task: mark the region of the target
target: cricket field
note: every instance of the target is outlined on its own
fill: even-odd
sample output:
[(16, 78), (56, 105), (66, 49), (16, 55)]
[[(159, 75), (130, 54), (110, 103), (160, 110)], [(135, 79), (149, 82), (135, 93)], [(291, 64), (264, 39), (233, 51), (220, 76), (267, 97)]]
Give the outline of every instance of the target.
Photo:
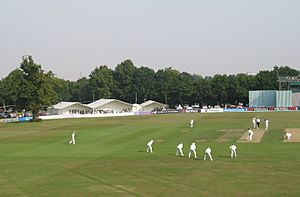
[[(216, 113), (208, 114), (194, 113), (103, 118), (91, 119), (75, 119), (53, 120), (30, 123), (0, 123), (0, 196), (65, 196), (173, 196), (199, 196), (235, 197), (273, 196), (283, 197), (300, 196), (300, 142), (283, 142), (283, 133), (285, 129), (290, 128), (295, 129), (300, 128), (300, 112), (276, 112), (254, 113)], [(257, 143), (236, 143), (252, 124), (252, 118), (258, 116), (261, 120), (270, 119), (270, 126)], [(196, 142), (198, 159), (186, 158), (191, 142)], [(203, 161), (204, 150), (207, 146), (211, 147), (214, 161)], [(180, 142), (184, 143), (184, 149), (185, 157), (175, 156), (176, 147)], [(229, 146), (233, 143), (237, 145), (237, 158), (231, 159)], [(146, 153), (146, 144), (150, 139), (154, 139), (153, 154)], [(76, 145), (69, 145), (72, 130), (76, 130)], [(189, 128), (189, 119), (195, 119), (194, 128)], [(262, 130), (254, 130), (254, 135)]]

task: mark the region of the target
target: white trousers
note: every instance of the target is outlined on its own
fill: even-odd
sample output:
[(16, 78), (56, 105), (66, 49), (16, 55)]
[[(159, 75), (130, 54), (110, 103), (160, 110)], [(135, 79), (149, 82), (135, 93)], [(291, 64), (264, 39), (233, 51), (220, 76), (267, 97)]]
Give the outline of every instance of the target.
[(75, 146), (75, 139), (73, 137), (69, 142), (69, 144), (74, 144)]
[(197, 158), (196, 151), (194, 150), (190, 150), (189, 153), (188, 157), (190, 158), (191, 154), (194, 153), (194, 157)]
[(151, 152), (153, 152), (152, 147), (151, 145), (147, 145), (147, 152), (153, 153)]
[(236, 151), (237, 150), (231, 150), (231, 158), (236, 157), (237, 156)]
[(176, 154), (177, 155), (180, 153), (181, 156), (184, 156), (182, 149), (178, 148), (177, 147)]
[(204, 160), (206, 160), (206, 156), (207, 154), (212, 162), (213, 160), (211, 153), (205, 153), (204, 156)]
[(248, 141), (252, 141), (252, 138), (253, 134), (249, 135), (248, 136)]
[(256, 126), (256, 122), (253, 122), (253, 127), (255, 130)]

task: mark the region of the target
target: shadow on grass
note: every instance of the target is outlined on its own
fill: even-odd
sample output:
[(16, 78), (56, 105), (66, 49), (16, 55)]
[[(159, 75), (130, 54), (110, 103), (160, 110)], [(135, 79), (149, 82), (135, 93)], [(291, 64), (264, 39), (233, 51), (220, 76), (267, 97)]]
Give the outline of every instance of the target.
[(214, 157), (221, 158), (232, 158), (230, 156), (226, 155), (218, 155)]
[(137, 151), (139, 153), (152, 154), (156, 153), (153, 151), (152, 153), (148, 152), (145, 150), (141, 150)]
[(166, 155), (176, 157), (182, 159), (196, 160), (201, 160), (203, 159), (199, 157), (197, 158), (191, 157), (193, 158), (188, 158), (188, 156), (184, 155), (185, 156), (181, 156), (174, 154), (169, 153)]

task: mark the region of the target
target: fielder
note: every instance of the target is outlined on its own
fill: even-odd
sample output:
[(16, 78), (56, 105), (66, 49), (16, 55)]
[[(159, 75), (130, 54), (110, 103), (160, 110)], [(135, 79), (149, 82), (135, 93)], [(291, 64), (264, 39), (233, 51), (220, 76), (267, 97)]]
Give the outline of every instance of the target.
[(252, 120), (254, 130), (256, 127), (256, 120), (255, 116)]
[(152, 144), (153, 146), (154, 140), (150, 140), (147, 144), (147, 152), (153, 153)]
[(250, 141), (252, 141), (253, 132), (249, 127), (248, 130), (248, 136), (247, 140)]
[(237, 146), (233, 144), (229, 147), (231, 151), (231, 158), (236, 157), (237, 157), (237, 152), (236, 154)]
[(292, 136), (292, 134), (287, 132), (285, 132), (285, 138), (286, 140), (290, 140)]
[(257, 127), (258, 130), (260, 126), (260, 118), (258, 116), (256, 119)]
[(75, 131), (74, 131), (71, 136), (71, 141), (70, 139), (69, 144), (71, 144), (75, 145), (75, 135), (76, 135)]
[(194, 157), (197, 158), (196, 151), (196, 147), (195, 142), (193, 142), (190, 147), (190, 149), (188, 157), (190, 158), (191, 154), (194, 153)]
[(207, 147), (204, 154), (204, 160), (206, 160), (206, 156), (207, 154), (212, 162), (213, 160), (211, 153), (212, 151), (210, 147)]
[(194, 122), (194, 120), (192, 118), (190, 121), (190, 128), (193, 128)]
[(177, 147), (176, 154), (177, 155), (180, 153), (181, 156), (184, 156), (183, 151), (184, 150), (182, 150), (184, 145), (182, 144), (184, 143), (180, 143)]
[(266, 130), (268, 130), (269, 124), (270, 121), (266, 119), (265, 122)]

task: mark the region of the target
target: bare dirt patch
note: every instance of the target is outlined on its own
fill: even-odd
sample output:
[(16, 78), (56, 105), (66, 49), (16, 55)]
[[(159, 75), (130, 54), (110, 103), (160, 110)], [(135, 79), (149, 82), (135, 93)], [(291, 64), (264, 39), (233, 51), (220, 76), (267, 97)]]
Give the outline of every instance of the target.
[(206, 142), (206, 140), (200, 139), (196, 140), (197, 143)]
[(240, 143), (259, 143), (263, 137), (265, 133), (265, 129), (252, 129), (253, 132), (252, 141), (248, 141), (248, 133), (247, 129), (237, 142)]
[[(300, 142), (300, 129), (298, 128), (289, 128), (285, 129), (285, 131), (292, 134), (292, 136), (290, 140), (285, 140), (284, 138), (283, 142)], [(284, 133), (283, 134), (284, 136)]]
[(226, 130), (218, 130), (216, 131), (220, 131), (224, 133), (215, 141), (220, 142), (228, 142), (236, 139), (239, 138), (244, 131), (243, 129), (230, 129)]
[(188, 130), (186, 129), (182, 130), (180, 131), (182, 132), (188, 132)]
[(165, 141), (161, 139), (158, 139), (154, 141), (157, 143), (163, 143)]

